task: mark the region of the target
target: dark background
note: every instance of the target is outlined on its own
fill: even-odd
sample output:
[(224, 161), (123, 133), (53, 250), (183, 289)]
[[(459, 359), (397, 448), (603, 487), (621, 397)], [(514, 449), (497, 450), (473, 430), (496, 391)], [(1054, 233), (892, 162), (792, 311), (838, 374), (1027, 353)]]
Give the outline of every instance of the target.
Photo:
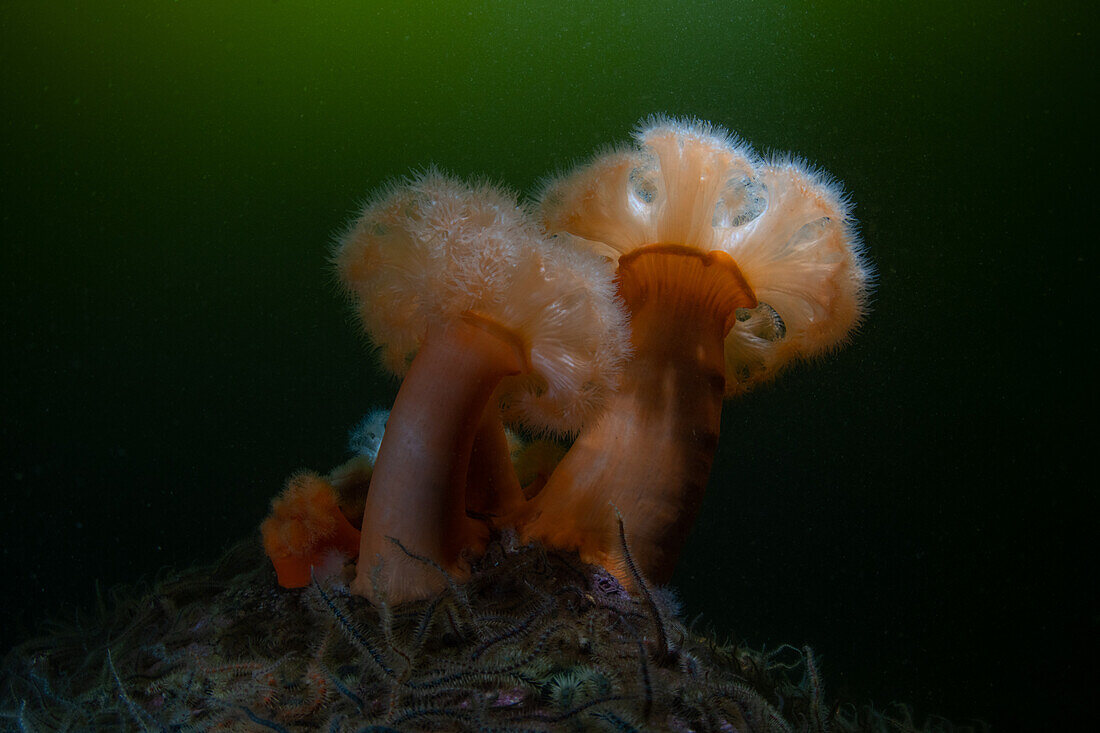
[(727, 406), (712, 485), (675, 579), (688, 616), (751, 645), (811, 644), (821, 658), (828, 692), (852, 701), (907, 701), (924, 714), (991, 721), (997, 730), (1062, 729), (1086, 708), (1078, 693), (1097, 643), (1096, 569), (1088, 558), (1096, 515), (1085, 492), (1097, 448), (1086, 432), (1095, 415), (1096, 171), (1096, 27), (1084, 4), (983, 2), (861, 3), (648, 2), (580, 4), (502, 1), (466, 3), (183, 2), (4, 3), (0, 8), (0, 343), (1, 649), (29, 635), (42, 620), (93, 607), (97, 593), (175, 567), (207, 562), (257, 526), (286, 475), (303, 466), (324, 471), (342, 460), (347, 429), (370, 407), (389, 404), (397, 385), (377, 371), (325, 264), (329, 245), (364, 196), (389, 179), (431, 162), (460, 175), (485, 175), (530, 194), (544, 177), (627, 135), (640, 119), (654, 112), (695, 116), (729, 127), (763, 151), (793, 151), (834, 173), (851, 193), (878, 279), (872, 314), (849, 348)]

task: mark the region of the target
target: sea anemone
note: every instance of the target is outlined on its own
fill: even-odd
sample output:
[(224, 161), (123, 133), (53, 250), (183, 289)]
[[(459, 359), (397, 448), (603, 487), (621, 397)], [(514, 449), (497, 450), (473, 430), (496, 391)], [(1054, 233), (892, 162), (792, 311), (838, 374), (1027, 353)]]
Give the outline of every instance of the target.
[(330, 564), (326, 561), (335, 554), (346, 560), (355, 557), (360, 543), (359, 532), (351, 525), (338, 506), (337, 497), (330, 483), (316, 473), (300, 472), (288, 479), (285, 489), (272, 503), (272, 511), (261, 527), (263, 546), (276, 571), (279, 584), (287, 588), (299, 588), (310, 584), (312, 569)]
[[(354, 299), (362, 323), (388, 369), (404, 377), (385, 428), (364, 509), (357, 575), (352, 587), (357, 594), (394, 603), (430, 595), (446, 584), (441, 569), (459, 580), (468, 572), (464, 554), (479, 553), (488, 537), (487, 525), (467, 515), (468, 503), (494, 514), (515, 509), (524, 499), (510, 461), (499, 404), (522, 423), (574, 431), (606, 401), (627, 349), (626, 319), (616, 299), (611, 270), (603, 259), (569, 246), (552, 246), (511, 195), (485, 184), (470, 185), (431, 171), (391, 188), (369, 204), (338, 246), (335, 257), (341, 280)], [(483, 494), (467, 499), (467, 483), (481, 488)]]
[(788, 362), (824, 352), (842, 343), (863, 314), (869, 269), (862, 261), (847, 200), (831, 180), (792, 159), (762, 161), (743, 143), (707, 123), (659, 118), (640, 127), (632, 146), (611, 150), (545, 187), (540, 208), (546, 228), (561, 240), (591, 249), (617, 262), (620, 293), (630, 313), (634, 355), (626, 365), (620, 387), (602, 417), (582, 433), (540, 493), (516, 514), (515, 521), (524, 539), (538, 539), (548, 546), (578, 550), (584, 560), (605, 566), (627, 584), (630, 580), (616, 535), (615, 507), (621, 512), (637, 565), (654, 581), (667, 583), (701, 502), (718, 440), (723, 399), (772, 378)]

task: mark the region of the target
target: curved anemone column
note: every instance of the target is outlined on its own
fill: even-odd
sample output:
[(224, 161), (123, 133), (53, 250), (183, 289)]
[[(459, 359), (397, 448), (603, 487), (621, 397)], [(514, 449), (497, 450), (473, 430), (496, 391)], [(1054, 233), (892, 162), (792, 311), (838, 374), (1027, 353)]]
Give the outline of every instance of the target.
[(602, 564), (627, 585), (632, 583), (617, 534), (616, 509), (621, 513), (635, 562), (649, 579), (662, 584), (669, 580), (700, 506), (718, 441), (725, 384), (724, 340), (735, 320), (736, 310), (755, 307), (756, 300), (733, 260), (721, 252), (707, 253), (677, 245), (651, 245), (620, 258), (620, 290), (630, 312), (634, 355), (625, 368), (620, 387), (596, 425), (582, 433), (540, 493), (522, 513), (521, 534), (551, 546), (577, 549), (586, 562)]
[(397, 539), (409, 553), (431, 560), (452, 575), (462, 577), (468, 572), (461, 555), (464, 548), (475, 552), (484, 547), (488, 531), (482, 523), (467, 517), (465, 492), (471, 451), (478, 425), (501, 378), (527, 371), (522, 348), (511, 334), (476, 316), (467, 316), (447, 326), (431, 327), (410, 367), (394, 403), (379, 452), (365, 506), (358, 567), (352, 591), (372, 599), (381, 591), (389, 602), (398, 603), (444, 587), (445, 579), (439, 570), (401, 550), (389, 538)]

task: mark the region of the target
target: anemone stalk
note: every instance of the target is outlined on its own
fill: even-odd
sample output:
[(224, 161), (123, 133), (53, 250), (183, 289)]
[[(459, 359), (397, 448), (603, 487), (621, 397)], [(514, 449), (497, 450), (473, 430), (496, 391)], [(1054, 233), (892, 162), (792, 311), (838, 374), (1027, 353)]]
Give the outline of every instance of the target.
[(377, 595), (372, 577), (380, 562), (379, 589), (391, 604), (423, 596), (425, 589), (442, 590), (446, 579), (434, 569), (407, 556), (388, 539), (396, 538), (412, 553), (430, 558), (451, 574), (462, 579), (468, 571), (461, 551), (480, 552), (488, 538), (487, 527), (466, 515), (466, 485), (472, 447), (480, 421), (501, 378), (529, 370), (521, 342), (507, 330), (478, 315), (467, 314), (448, 324), (431, 326), (397, 394), (379, 452), (366, 501), (357, 574), (352, 590), (371, 599)]
[(733, 323), (736, 309), (755, 307), (756, 299), (733, 260), (723, 252), (706, 253), (683, 246), (662, 244), (644, 247), (620, 259), (619, 289), (630, 313), (634, 356), (626, 365), (619, 387), (601, 418), (579, 437), (542, 490), (521, 513), (520, 532), (525, 539), (537, 538), (549, 546), (578, 550), (583, 560), (608, 567), (624, 585), (632, 585), (617, 537), (616, 507), (621, 512), (637, 563), (646, 577), (660, 584), (668, 581), (701, 503), (718, 441), (725, 384), (724, 340)]

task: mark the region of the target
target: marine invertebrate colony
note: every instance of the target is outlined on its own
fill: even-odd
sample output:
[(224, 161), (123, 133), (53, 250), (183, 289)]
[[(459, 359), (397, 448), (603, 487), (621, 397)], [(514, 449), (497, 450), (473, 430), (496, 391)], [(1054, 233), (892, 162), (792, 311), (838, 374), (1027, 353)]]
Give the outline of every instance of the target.
[[(784, 645), (768, 654), (723, 645), (681, 624), (674, 595), (649, 584), (667, 580), (702, 497), (717, 440), (722, 400), (770, 378), (786, 363), (832, 348), (860, 318), (869, 270), (861, 262), (844, 200), (824, 178), (791, 161), (761, 162), (747, 147), (707, 125), (658, 120), (638, 132), (635, 146), (608, 153), (547, 187), (541, 203), (544, 231), (508, 193), (429, 172), (391, 187), (369, 204), (341, 242), (335, 260), (367, 331), (392, 371), (405, 377), (391, 412), (375, 411), (352, 432), (352, 458), (326, 475), (294, 474), (261, 529), (270, 567), (260, 562), (254, 538), (229, 551), (218, 565), (166, 580), (88, 628), (26, 642), (0, 664), (0, 722), (1, 729), (378, 730), (699, 730), (916, 732), (911, 720), (828, 707), (813, 652)], [(567, 454), (546, 440), (522, 446), (504, 431), (505, 420), (579, 437)], [(359, 554), (351, 584), (343, 560)]]
[[(539, 203), (540, 227), (510, 195), (483, 184), (469, 185), (432, 171), (390, 187), (369, 204), (341, 241), (335, 259), (342, 282), (355, 301), (361, 321), (387, 367), (404, 379), (385, 428), (371, 475), (358, 457), (329, 477), (341, 496), (370, 482), (362, 507), (361, 538), (353, 590), (367, 598), (396, 602), (430, 596), (444, 585), (444, 574), (462, 580), (468, 559), (482, 552), (491, 528), (515, 527), (521, 539), (580, 554), (583, 561), (604, 566), (629, 588), (637, 571), (658, 583), (668, 582), (701, 502), (718, 441), (723, 400), (771, 379), (789, 362), (825, 352), (843, 342), (863, 314), (868, 278), (845, 197), (828, 178), (791, 159), (764, 160), (730, 134), (704, 123), (657, 118), (640, 128), (633, 144), (609, 151), (546, 186)], [(579, 435), (553, 471), (541, 467), (527, 497), (520, 488), (503, 425), (505, 418), (542, 430)], [(623, 517), (639, 567), (628, 569), (617, 532), (616, 511)]]
[[(394, 608), (368, 604), (330, 577), (294, 593), (278, 589), (254, 539), (236, 545), (214, 565), (163, 579), (145, 594), (131, 598), (94, 624), (26, 642), (0, 663), (0, 731), (198, 730), (257, 731), (497, 731), (748, 730), (772, 733), (798, 731), (881, 731), (887, 728), (829, 719), (810, 653), (783, 646), (766, 654), (728, 646), (683, 625), (669, 596), (657, 593), (651, 606), (629, 596), (602, 568), (580, 564), (574, 554), (490, 544), (465, 585), (447, 588), (431, 599)], [(644, 640), (663, 636), (677, 655)], [(888, 729), (916, 733), (913, 725)]]

